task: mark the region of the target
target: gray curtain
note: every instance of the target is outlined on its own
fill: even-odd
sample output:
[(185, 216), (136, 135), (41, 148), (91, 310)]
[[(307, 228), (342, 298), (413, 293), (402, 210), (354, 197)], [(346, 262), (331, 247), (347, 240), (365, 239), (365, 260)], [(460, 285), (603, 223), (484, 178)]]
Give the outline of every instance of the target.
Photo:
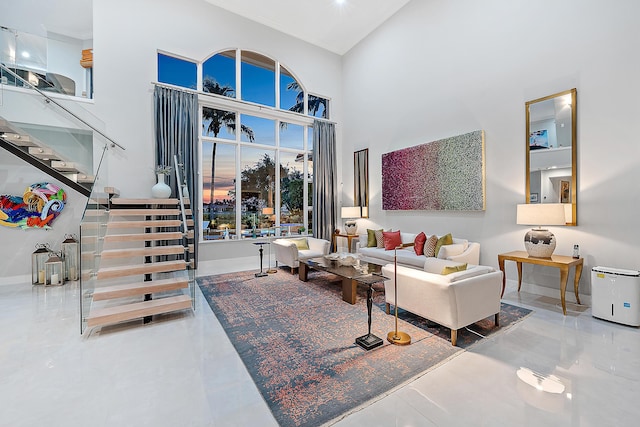
[[(156, 140), (156, 165), (169, 165), (174, 167), (174, 155), (176, 155), (181, 168), (180, 172), (182, 179), (186, 182), (190, 198), (193, 217), (196, 224), (194, 228), (196, 242), (198, 241), (199, 227), (196, 222), (199, 217), (197, 207), (193, 202), (199, 200), (200, 190), (197, 186), (197, 174), (199, 162), (197, 146), (198, 142), (198, 99), (197, 94), (160, 86), (156, 86), (154, 92), (155, 134)], [(171, 170), (169, 186), (171, 186), (174, 197), (178, 196), (175, 169)], [(194, 257), (197, 261), (197, 251)]]
[(328, 122), (315, 120), (313, 127), (313, 174), (314, 180), (313, 203), (313, 236), (332, 241), (332, 236), (337, 224), (336, 217), (337, 188), (336, 181), (336, 149), (335, 124)]

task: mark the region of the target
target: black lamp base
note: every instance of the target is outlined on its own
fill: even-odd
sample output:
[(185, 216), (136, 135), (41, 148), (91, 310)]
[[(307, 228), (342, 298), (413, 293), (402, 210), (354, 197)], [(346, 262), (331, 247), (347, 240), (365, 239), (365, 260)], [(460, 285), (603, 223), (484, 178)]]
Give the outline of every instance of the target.
[(383, 340), (376, 336), (372, 334), (368, 334), (363, 336), (356, 338), (355, 343), (362, 348), (366, 350), (370, 350), (380, 346), (383, 344)]

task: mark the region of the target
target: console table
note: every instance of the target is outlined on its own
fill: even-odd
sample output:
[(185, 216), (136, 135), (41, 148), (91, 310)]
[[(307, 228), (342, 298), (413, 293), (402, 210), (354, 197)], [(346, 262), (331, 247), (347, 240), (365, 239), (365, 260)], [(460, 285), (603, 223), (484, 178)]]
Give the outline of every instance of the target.
[(504, 267), (504, 261), (507, 260), (516, 262), (518, 274), (518, 292), (520, 291), (522, 280), (522, 263), (540, 265), (558, 268), (560, 269), (560, 292), (563, 314), (566, 315), (566, 308), (565, 295), (569, 270), (573, 265), (575, 269), (574, 290), (577, 303), (581, 304), (579, 299), (578, 288), (584, 262), (584, 258), (573, 258), (569, 256), (553, 255), (549, 258), (540, 258), (529, 256), (526, 251), (513, 251), (508, 253), (498, 254), (498, 260), (499, 268), (503, 273), (503, 281), (501, 298), (504, 293), (506, 282), (506, 275)]

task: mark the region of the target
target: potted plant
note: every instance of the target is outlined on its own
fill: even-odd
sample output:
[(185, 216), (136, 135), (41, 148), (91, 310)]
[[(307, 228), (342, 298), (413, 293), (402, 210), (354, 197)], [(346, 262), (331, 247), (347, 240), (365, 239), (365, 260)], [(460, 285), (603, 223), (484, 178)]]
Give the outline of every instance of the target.
[(303, 226), (301, 226), (300, 228), (299, 226), (298, 233), (300, 234), (304, 234), (306, 230), (307, 229)]

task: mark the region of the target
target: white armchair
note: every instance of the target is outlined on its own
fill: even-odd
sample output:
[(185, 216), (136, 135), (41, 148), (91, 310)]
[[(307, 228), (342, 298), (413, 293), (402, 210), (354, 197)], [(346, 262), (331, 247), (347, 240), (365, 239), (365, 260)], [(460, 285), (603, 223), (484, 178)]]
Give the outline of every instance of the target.
[[(295, 269), (299, 267), (300, 260), (318, 257), (328, 254), (330, 250), (330, 241), (311, 237), (301, 237), (299, 238), (293, 238), (289, 239), (285, 238), (277, 239), (272, 242), (275, 255), (275, 259), (277, 264), (285, 265), (290, 267), (292, 274), (295, 273)], [(299, 249), (295, 241), (299, 239), (306, 240), (309, 249)]]

